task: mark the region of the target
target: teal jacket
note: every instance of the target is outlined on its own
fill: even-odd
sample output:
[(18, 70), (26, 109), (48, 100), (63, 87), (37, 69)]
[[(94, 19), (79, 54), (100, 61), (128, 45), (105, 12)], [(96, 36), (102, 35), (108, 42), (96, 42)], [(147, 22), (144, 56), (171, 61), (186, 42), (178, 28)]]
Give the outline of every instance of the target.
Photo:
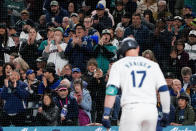
[(107, 71), (109, 67), (109, 63), (110, 59), (116, 56), (116, 52), (117, 50), (116, 46), (114, 46), (111, 44), (107, 44), (102, 46), (98, 44), (98, 46), (97, 44), (94, 48), (94, 52), (96, 60), (98, 64), (98, 67), (101, 68), (104, 74), (108, 72)]

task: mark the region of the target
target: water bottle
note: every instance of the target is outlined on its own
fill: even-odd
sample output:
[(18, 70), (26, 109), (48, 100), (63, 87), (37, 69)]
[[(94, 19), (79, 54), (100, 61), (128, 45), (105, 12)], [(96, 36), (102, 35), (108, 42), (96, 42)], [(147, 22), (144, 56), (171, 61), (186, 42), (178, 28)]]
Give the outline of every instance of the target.
[(67, 105), (64, 105), (64, 106), (61, 111), (61, 117), (65, 117), (67, 114)]

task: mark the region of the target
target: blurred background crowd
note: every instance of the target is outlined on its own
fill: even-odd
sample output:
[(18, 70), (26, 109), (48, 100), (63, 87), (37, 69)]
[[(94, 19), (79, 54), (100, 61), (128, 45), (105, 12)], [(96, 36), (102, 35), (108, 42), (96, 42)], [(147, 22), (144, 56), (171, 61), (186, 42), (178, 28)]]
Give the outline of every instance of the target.
[[(195, 121), (196, 103), (196, 2), (193, 0), (91, 0), (1, 0), (0, 3), (0, 126), (7, 126), (13, 125), (18, 126), (28, 125), (33, 126), (78, 125), (82, 126), (87, 125), (95, 125), (91, 123), (101, 123), (106, 85), (112, 64), (123, 56), (117, 52), (122, 40), (127, 37), (132, 37), (140, 44), (140, 55), (159, 64), (164, 74), (170, 90), (171, 100), (170, 125), (178, 126), (181, 125), (193, 125)], [(112, 125), (117, 125), (121, 113), (120, 102), (121, 94), (119, 90), (111, 116), (112, 121)], [(159, 118), (162, 118), (159, 94), (157, 94), (157, 106), (159, 113)]]

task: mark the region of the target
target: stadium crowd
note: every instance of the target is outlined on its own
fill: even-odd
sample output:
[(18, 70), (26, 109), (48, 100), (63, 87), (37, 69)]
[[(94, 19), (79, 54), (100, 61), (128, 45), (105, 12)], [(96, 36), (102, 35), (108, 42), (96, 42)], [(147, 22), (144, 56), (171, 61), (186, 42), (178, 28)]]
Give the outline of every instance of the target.
[[(169, 124), (174, 126), (187, 125), (194, 125), (196, 117), (196, 30), (196, 6), (194, 2), (190, 0), (172, 0), (174, 1), (164, 0), (62, 0), (1, 0), (0, 3), (0, 125), (3, 126), (55, 126), (60, 125), (65, 126), (76, 125), (83, 126), (101, 122), (103, 110), (106, 84), (109, 76), (111, 65), (123, 56), (117, 52), (122, 40), (127, 37), (132, 37), (140, 44), (140, 55), (159, 64), (163, 72), (170, 91), (171, 100), (170, 119)], [(112, 125), (117, 125), (120, 114), (120, 102), (121, 92), (118, 93), (111, 116)], [(159, 120), (162, 116), (162, 110), (160, 105), (159, 94), (157, 94), (157, 106), (159, 113)]]

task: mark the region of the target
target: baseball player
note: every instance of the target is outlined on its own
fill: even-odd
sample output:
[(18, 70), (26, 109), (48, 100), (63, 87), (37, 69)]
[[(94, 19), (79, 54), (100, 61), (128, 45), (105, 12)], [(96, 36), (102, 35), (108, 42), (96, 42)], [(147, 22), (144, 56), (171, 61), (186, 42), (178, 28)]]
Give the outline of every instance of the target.
[(156, 106), (157, 102), (156, 91), (158, 90), (160, 94), (161, 103), (163, 108), (163, 117), (161, 121), (161, 126), (167, 126), (169, 117), (168, 115), (170, 110), (170, 97), (167, 85), (164, 77), (158, 64), (143, 57), (138, 56), (139, 50), (139, 46), (135, 40), (131, 38), (125, 38), (122, 42), (122, 44), (119, 51), (124, 57), (112, 65), (110, 74), (109, 75), (109, 79), (107, 84), (105, 101), (104, 108), (104, 112), (102, 120), (103, 127), (110, 128), (111, 124), (110, 123), (110, 113), (114, 103), (116, 95), (120, 87), (122, 91), (121, 103), (122, 109), (122, 113), (121, 117), (119, 131), (155, 131), (158, 117), (157, 109)]

